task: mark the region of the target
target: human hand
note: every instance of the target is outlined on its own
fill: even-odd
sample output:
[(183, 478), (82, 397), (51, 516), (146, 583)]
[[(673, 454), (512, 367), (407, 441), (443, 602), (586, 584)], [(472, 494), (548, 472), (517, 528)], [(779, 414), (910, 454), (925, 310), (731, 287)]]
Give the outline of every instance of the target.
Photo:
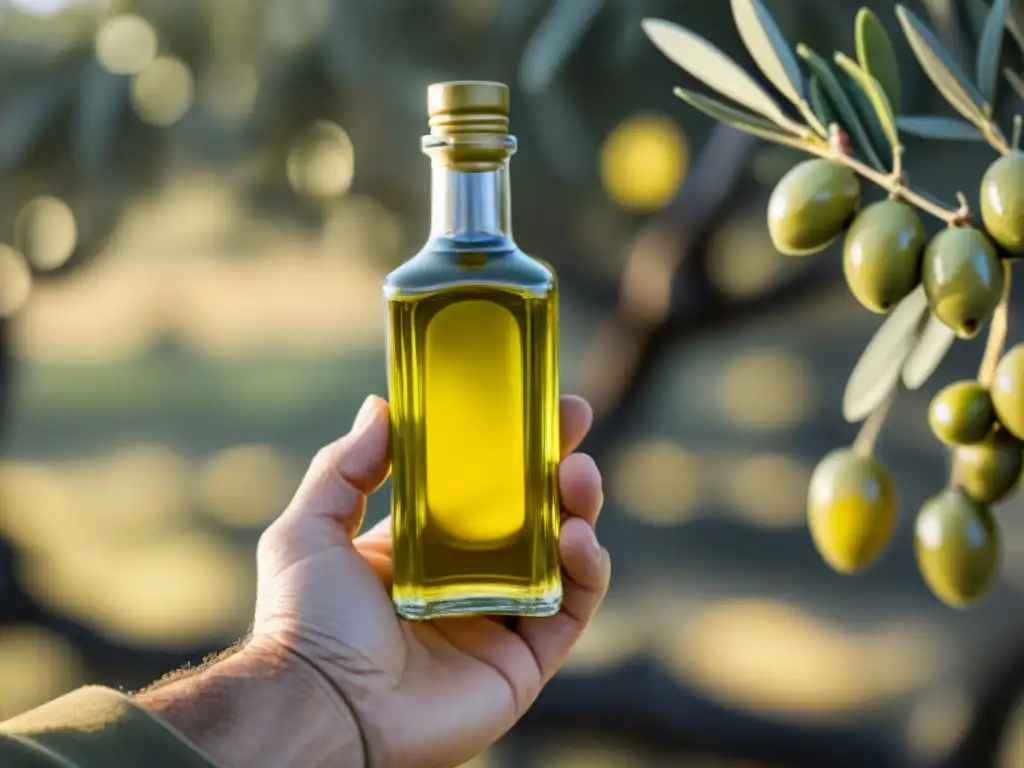
[(602, 601), (610, 579), (609, 554), (598, 544), (594, 528), (603, 500), (600, 473), (590, 456), (572, 453), (590, 428), (592, 413), (585, 400), (563, 396), (560, 406), (563, 461), (558, 475), (564, 516), (560, 534), (564, 595), (561, 613), (549, 618), (520, 618), (513, 630), (489, 617), (450, 618), (426, 622), (405, 622), (396, 615), (389, 596), (392, 568), (390, 518), (358, 536), (368, 495), (378, 489), (388, 475), (388, 403), (373, 396), (364, 403), (350, 433), (318, 452), (288, 509), (263, 533), (258, 550), (258, 593), (253, 634), (247, 650), (295, 658), (325, 684), (334, 705), (352, 713), (361, 730), (367, 764), (375, 766), (457, 766), (497, 741), (524, 713), (563, 662)]

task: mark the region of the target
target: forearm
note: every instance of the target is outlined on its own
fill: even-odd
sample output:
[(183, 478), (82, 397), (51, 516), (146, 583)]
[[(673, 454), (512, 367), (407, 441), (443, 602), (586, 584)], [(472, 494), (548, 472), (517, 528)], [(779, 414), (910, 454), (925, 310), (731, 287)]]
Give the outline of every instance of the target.
[(191, 676), (184, 676), (165, 685), (139, 694), (135, 700), (228, 768), (243, 766), (250, 768), (297, 766), (336, 766), (340, 768), (361, 768), (365, 763), (358, 725), (352, 712), (338, 702), (338, 696), (325, 688), (329, 684), (300, 659), (247, 647)]

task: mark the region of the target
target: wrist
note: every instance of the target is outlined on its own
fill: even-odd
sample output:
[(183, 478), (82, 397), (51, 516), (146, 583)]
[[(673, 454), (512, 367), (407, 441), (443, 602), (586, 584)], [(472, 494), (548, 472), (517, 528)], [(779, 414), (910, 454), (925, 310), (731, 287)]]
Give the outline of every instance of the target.
[(342, 768), (362, 768), (366, 763), (358, 720), (341, 696), (304, 660), (285, 651), (249, 645), (199, 672), (137, 696), (136, 701), (183, 735), (188, 740), (226, 768), (330, 765)]

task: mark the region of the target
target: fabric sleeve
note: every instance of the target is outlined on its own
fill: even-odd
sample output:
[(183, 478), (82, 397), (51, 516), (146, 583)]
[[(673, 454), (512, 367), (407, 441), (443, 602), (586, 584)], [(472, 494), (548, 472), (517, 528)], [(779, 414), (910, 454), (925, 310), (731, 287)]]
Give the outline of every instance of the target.
[(169, 726), (122, 693), (101, 686), (90, 686), (81, 688), (0, 724), (0, 766), (7, 768), (116, 768), (123, 766), (145, 766), (149, 768), (223, 768)]

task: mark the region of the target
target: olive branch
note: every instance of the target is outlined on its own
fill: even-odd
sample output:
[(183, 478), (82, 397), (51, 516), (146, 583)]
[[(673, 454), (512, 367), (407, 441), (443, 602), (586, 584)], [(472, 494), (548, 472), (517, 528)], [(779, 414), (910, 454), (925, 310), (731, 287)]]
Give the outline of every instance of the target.
[[(665, 56), (728, 102), (678, 87), (674, 94), (702, 113), (750, 134), (819, 158), (797, 166), (776, 188), (777, 195), (789, 178), (817, 185), (851, 209), (836, 222), (816, 222), (792, 242), (773, 230), (773, 241), (781, 251), (799, 256), (821, 250), (847, 228), (847, 248), (856, 228), (861, 193), (834, 170), (842, 167), (882, 188), (897, 206), (874, 214), (882, 224), (896, 217), (914, 241), (914, 252), (880, 256), (905, 259), (912, 281), (900, 280), (895, 301), (852, 291), (869, 310), (889, 315), (868, 344), (846, 384), (842, 413), (849, 422), (863, 422), (846, 463), (879, 488), (891, 489), (891, 481), (871, 455), (887, 414), (900, 388), (918, 389), (930, 379), (957, 338), (972, 338), (989, 319), (989, 336), (977, 381), (952, 385), (932, 402), (933, 431), (953, 449), (949, 490), (922, 509), (917, 525), (966, 506), (985, 529), (989, 505), (1006, 498), (1018, 482), (1024, 457), (1024, 380), (1024, 344), (1004, 355), (1009, 321), (1011, 261), (1024, 256), (1024, 225), (1019, 208), (997, 212), (985, 198), (986, 189), (1024, 195), (1024, 155), (1020, 154), (1024, 117), (1015, 115), (1009, 132), (998, 122), (996, 104), (1001, 96), (1024, 100), (1024, 11), (1003, 0), (962, 0), (963, 23), (977, 45), (970, 76), (929, 27), (908, 8), (896, 6), (897, 23), (922, 70), (958, 116), (903, 115), (900, 72), (894, 42), (871, 9), (861, 8), (855, 22), (855, 58), (836, 52), (830, 61), (802, 43), (792, 48), (761, 0), (731, 0), (733, 17), (743, 43), (765, 79), (786, 100), (782, 102), (722, 51), (690, 30), (660, 19), (644, 20), (644, 32)], [(904, 168), (903, 134), (934, 140), (987, 143), (999, 156), (983, 178), (980, 226), (964, 192), (958, 192), (956, 206), (912, 185)], [(820, 499), (832, 495), (843, 484), (830, 475), (829, 483), (812, 481), (809, 497), (812, 533), (826, 560), (839, 571), (859, 570), (876, 557), (891, 532), (892, 511), (862, 503), (857, 514), (880, 518), (874, 534), (860, 519), (861, 538), (844, 546), (860, 553), (845, 558), (821, 546), (815, 522)], [(982, 595), (996, 566), (971, 570), (965, 562), (952, 569), (982, 575), (958, 582), (929, 553), (919, 537), (918, 558), (929, 587), (948, 603), (961, 606)], [(989, 409), (971, 440), (946, 433), (937, 415), (965, 392)], [(951, 296), (954, 286), (941, 283), (948, 255), (981, 265), (971, 276), (973, 288)], [(898, 204), (914, 207), (948, 226), (928, 243), (918, 218)], [(814, 475), (833, 473), (842, 462), (830, 453)], [(834, 171), (810, 166), (824, 160)], [(1005, 379), (1011, 380), (1009, 392), (1000, 394)], [(873, 218), (860, 229), (878, 229)]]

